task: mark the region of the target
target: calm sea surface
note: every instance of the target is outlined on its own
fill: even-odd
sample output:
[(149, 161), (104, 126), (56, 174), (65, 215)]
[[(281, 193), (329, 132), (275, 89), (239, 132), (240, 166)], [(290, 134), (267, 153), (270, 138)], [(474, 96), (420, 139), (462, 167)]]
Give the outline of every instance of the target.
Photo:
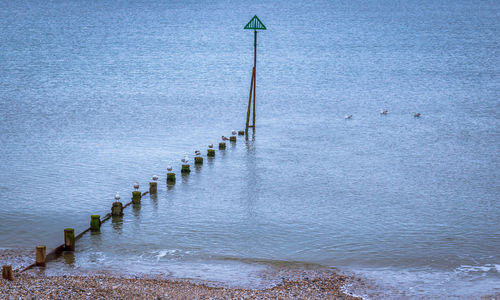
[[(50, 1), (0, 1), (0, 191), (0, 248), (30, 248), (42, 243), (52, 248), (62, 243), (63, 227), (74, 227), (78, 233), (89, 225), (90, 214), (108, 214), (116, 190), (127, 203), (136, 180), (144, 192), (153, 173), (160, 175), (158, 198), (143, 197), (141, 209), (126, 208), (124, 219), (103, 224), (102, 234), (86, 235), (78, 244), (74, 258), (60, 258), (49, 270), (79, 271), (93, 269), (207, 279), (237, 284), (260, 284), (263, 279), (257, 275), (269, 265), (306, 264), (330, 267), (365, 278), (367, 287), (350, 287), (355, 293), (375, 298), (408, 297), (478, 296), (500, 292), (500, 5), (498, 1), (253, 1)], [(181, 158), (199, 148), (205, 155), (207, 146), (244, 125), (253, 54), (253, 32), (242, 29), (255, 13), (269, 29), (259, 33), (257, 79), (257, 129), (250, 141), (239, 140), (184, 178), (180, 176)], [(166, 165), (171, 164), (179, 175), (176, 186), (168, 190), (165, 184)], [(413, 118), (413, 112), (421, 112), (422, 118)], [(378, 112), (385, 107), (387, 116)]]

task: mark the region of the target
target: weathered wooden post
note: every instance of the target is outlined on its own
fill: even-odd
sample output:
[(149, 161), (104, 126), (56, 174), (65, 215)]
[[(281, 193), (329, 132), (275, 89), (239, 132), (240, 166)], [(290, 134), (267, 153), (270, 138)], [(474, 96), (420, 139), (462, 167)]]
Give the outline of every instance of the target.
[[(255, 129), (255, 104), (256, 82), (256, 67), (257, 45), (257, 30), (266, 30), (266, 26), (261, 22), (259, 18), (255, 15), (246, 25), (244, 29), (254, 30), (254, 65), (252, 70), (252, 74), (250, 90), (248, 105), (247, 116), (245, 131), (247, 134), (249, 126)], [(252, 100), (253, 95), (253, 116), (252, 120), (254, 125), (249, 125), (251, 108)]]
[(239, 132), (238, 130), (238, 135), (243, 136), (245, 135), (245, 131), (241, 130)]
[(183, 164), (181, 169), (181, 173), (186, 174), (191, 172), (190, 167), (190, 165), (188, 164)]
[(156, 195), (157, 193), (157, 183), (158, 177), (157, 175), (153, 175), (152, 180), (153, 178), (153, 182), (150, 182), (149, 185), (150, 185), (149, 190), (150, 195)]
[(237, 138), (235, 135), (231, 135), (233, 136), (230, 136), (230, 142), (236, 142)]
[(123, 216), (123, 204), (121, 202), (115, 201), (117, 202), (113, 202), (111, 210), (111, 215), (114, 216)]
[(141, 192), (139, 190), (139, 183), (135, 181), (134, 186), (135, 191), (132, 192), (132, 204), (140, 204), (142, 196)]
[(100, 232), (101, 223), (100, 216), (101, 215), (91, 215), (90, 228), (92, 232)]
[(194, 159), (194, 163), (197, 164), (203, 164), (203, 157), (199, 156), (196, 156)]
[(111, 215), (114, 216), (122, 216), (123, 214), (123, 205), (120, 201), (119, 203), (120, 197), (119, 192), (116, 192), (115, 197), (115, 202), (113, 202), (111, 210)]
[(44, 245), (39, 245), (41, 246), (36, 246), (36, 250), (35, 257), (36, 255), (35, 264), (36, 266), (45, 267), (46, 265), (46, 246)]
[(2, 268), (2, 278), (8, 280), (12, 281), (13, 279), (12, 266), (10, 265), (4, 265)]
[(213, 144), (209, 144), (208, 147), (207, 153), (207, 157), (215, 157), (215, 149), (213, 149)]
[(225, 150), (226, 148), (226, 143), (224, 142), (220, 142), (219, 145), (219, 150)]
[(150, 183), (149, 191), (150, 195), (153, 195), (157, 193), (157, 182), (150, 182), (149, 185)]
[(167, 185), (174, 185), (176, 182), (176, 178), (175, 173), (171, 172), (169, 172), (168, 174), (167, 172), (167, 177), (166, 182), (167, 180)]
[(132, 203), (135, 204), (140, 204), (141, 202), (141, 200), (142, 196), (140, 191), (133, 191), (132, 194)]
[(67, 251), (74, 251), (75, 249), (75, 240), (74, 229), (72, 228), (67, 228), (65, 229), (64, 230), (64, 250)]

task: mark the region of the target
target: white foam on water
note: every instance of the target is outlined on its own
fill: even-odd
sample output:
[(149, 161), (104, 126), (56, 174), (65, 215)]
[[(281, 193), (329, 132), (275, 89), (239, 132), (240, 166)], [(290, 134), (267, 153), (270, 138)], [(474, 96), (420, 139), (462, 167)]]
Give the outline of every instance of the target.
[(156, 252), (156, 251), (153, 253), (159, 253), (156, 255), (157, 261), (157, 262), (161, 260), (160, 259), (168, 255), (169, 256), (175, 255), (177, 253), (181, 251), (177, 249), (163, 249), (165, 250), (160, 250)]
[(361, 278), (361, 280), (345, 286), (345, 292), (351, 294), (360, 296), (366, 299), (390, 299), (421, 298), (421, 297), (433, 299), (454, 298), (465, 298), (485, 296), (500, 293), (500, 273), (497, 264), (474, 265), (463, 265), (448, 271), (442, 271), (424, 268), (416, 269), (403, 269), (381, 268), (373, 269), (363, 268), (352, 270), (355, 276)]

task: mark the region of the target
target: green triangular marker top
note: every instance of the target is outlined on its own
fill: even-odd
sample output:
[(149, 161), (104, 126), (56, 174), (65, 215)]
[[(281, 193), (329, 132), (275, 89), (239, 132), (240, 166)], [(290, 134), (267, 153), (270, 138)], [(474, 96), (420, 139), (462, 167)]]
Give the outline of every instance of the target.
[(245, 26), (244, 29), (259, 30), (266, 30), (266, 26), (261, 22), (259, 18), (255, 15)]

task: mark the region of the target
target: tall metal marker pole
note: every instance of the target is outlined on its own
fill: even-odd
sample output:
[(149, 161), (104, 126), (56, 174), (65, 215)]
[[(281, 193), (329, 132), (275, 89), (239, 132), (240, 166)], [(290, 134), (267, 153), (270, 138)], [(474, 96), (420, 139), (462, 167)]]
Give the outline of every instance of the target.
[[(256, 83), (256, 67), (257, 45), (257, 30), (266, 30), (266, 26), (261, 22), (259, 18), (255, 15), (246, 25), (243, 29), (254, 30), (254, 63), (251, 80), (249, 97), (247, 113), (246, 125), (245, 130), (246, 137), (248, 138), (248, 128), (251, 127), (255, 129), (255, 105)], [(250, 115), (252, 103), (252, 95), (253, 97), (253, 110), (252, 125), (249, 124), (250, 119)]]

